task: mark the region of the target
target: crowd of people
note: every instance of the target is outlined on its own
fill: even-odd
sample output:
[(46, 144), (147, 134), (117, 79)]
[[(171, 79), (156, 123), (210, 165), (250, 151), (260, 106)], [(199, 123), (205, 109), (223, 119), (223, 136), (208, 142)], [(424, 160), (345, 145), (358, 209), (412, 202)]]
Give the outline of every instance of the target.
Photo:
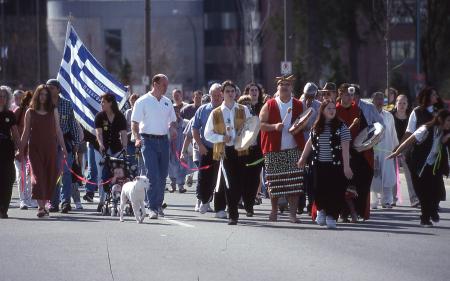
[[(280, 210), (288, 209), (290, 223), (299, 223), (298, 215), (306, 211), (318, 225), (333, 229), (338, 222), (353, 223), (370, 219), (370, 209), (395, 207), (400, 197), (399, 172), (404, 172), (411, 207), (420, 208), (420, 225), (428, 228), (439, 221), (439, 203), (446, 198), (443, 176), (449, 175), (448, 149), (450, 134), (450, 112), (446, 109), (436, 89), (429, 87), (423, 88), (414, 102), (392, 88), (372, 94), (371, 101), (361, 99), (361, 90), (358, 84), (343, 83), (337, 87), (335, 83), (327, 82), (321, 89), (311, 81), (306, 84), (298, 100), (293, 93), (294, 76), (276, 77), (277, 91), (269, 96), (259, 84), (249, 83), (242, 92), (231, 80), (212, 84), (207, 95), (195, 90), (190, 103), (185, 103), (182, 91), (175, 89), (172, 94), (173, 101), (165, 96), (169, 83), (167, 75), (160, 74), (153, 76), (151, 92), (141, 95), (133, 94), (129, 97), (130, 109), (122, 113), (113, 94), (107, 93), (101, 96), (101, 109), (94, 119), (95, 132), (88, 131), (77, 122), (71, 102), (61, 96), (59, 82), (52, 78), (32, 91), (13, 90), (5, 85), (0, 88), (0, 218), (7, 218), (14, 183), (17, 181), (20, 209), (37, 208), (37, 217), (46, 217), (51, 212), (69, 213), (72, 209), (71, 199), (77, 209), (82, 209), (79, 188), (82, 182), (87, 190), (82, 199), (91, 203), (98, 191), (99, 203), (96, 210), (100, 213), (105, 203), (105, 188), (111, 176), (101, 163), (105, 155), (115, 156), (126, 155), (142, 159), (141, 173), (151, 181), (146, 196), (149, 218), (156, 219), (164, 215), (164, 195), (166, 191), (184, 193), (193, 183), (193, 173), (197, 173), (196, 199), (194, 211), (201, 213), (214, 212), (216, 218), (227, 219), (230, 225), (238, 224), (240, 207), (248, 218), (254, 215), (254, 207), (266, 195), (270, 200), (272, 209), (267, 220), (277, 222)], [(237, 143), (243, 131), (248, 129), (250, 123), (258, 124), (251, 133), (254, 137), (251, 144), (241, 148)], [(369, 143), (363, 149), (355, 141), (363, 135)], [(113, 183), (120, 182), (114, 174)]]

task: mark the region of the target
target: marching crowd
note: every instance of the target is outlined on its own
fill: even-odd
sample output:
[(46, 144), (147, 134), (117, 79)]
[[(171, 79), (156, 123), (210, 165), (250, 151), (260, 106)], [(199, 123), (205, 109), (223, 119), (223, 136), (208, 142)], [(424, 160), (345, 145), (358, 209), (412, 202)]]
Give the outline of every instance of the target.
[[(306, 84), (299, 100), (293, 96), (294, 76), (276, 77), (277, 92), (268, 96), (259, 84), (249, 83), (242, 92), (231, 80), (213, 84), (207, 95), (195, 90), (191, 103), (184, 103), (182, 91), (175, 89), (172, 94), (173, 101), (165, 96), (170, 81), (164, 74), (153, 76), (151, 91), (141, 96), (133, 94), (128, 98), (131, 108), (124, 112), (120, 110), (114, 94), (106, 93), (101, 96), (101, 109), (94, 119), (95, 134), (84, 129), (76, 120), (72, 103), (63, 97), (57, 80), (52, 78), (32, 91), (12, 90), (7, 85), (0, 88), (0, 218), (7, 218), (14, 183), (17, 183), (21, 209), (37, 208), (37, 217), (49, 216), (49, 212), (69, 213), (72, 209), (72, 199), (76, 209), (82, 209), (79, 187), (81, 181), (86, 188), (85, 201), (92, 202), (98, 190), (99, 202), (97, 211), (101, 211), (105, 202), (105, 187), (110, 176), (102, 163), (103, 156), (135, 155), (143, 161), (142, 173), (151, 181), (145, 194), (150, 220), (164, 215), (164, 191), (184, 193), (193, 184), (192, 173), (197, 172), (195, 211), (201, 213), (214, 212), (217, 218), (228, 219), (228, 224), (236, 225), (239, 218), (239, 208), (243, 208), (247, 217), (253, 217), (255, 204), (259, 204), (264, 194), (270, 199), (272, 208), (268, 220), (277, 222), (279, 212), (288, 202), (289, 222), (298, 223), (297, 215), (307, 211), (318, 225), (336, 229), (336, 222), (353, 223), (370, 219), (370, 209), (395, 207), (399, 199), (399, 172), (404, 171), (411, 207), (420, 208), (420, 225), (428, 228), (439, 221), (439, 203), (446, 198), (443, 176), (449, 175), (448, 150), (450, 134), (450, 112), (446, 109), (436, 89), (429, 87), (423, 88), (414, 102), (391, 87), (384, 92), (374, 92), (370, 102), (362, 99), (360, 85), (345, 83), (338, 86), (328, 81), (322, 89), (312, 82)], [(170, 188), (166, 187), (166, 177), (170, 180)], [(120, 182), (116, 174), (112, 181)]]

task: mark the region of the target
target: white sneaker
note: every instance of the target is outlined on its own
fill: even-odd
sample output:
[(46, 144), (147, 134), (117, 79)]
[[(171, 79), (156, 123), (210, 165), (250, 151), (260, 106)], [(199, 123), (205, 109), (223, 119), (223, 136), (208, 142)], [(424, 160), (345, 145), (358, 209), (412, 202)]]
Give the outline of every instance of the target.
[(158, 219), (158, 213), (152, 210), (150, 210), (149, 214), (149, 218), (152, 219)]
[(20, 208), (22, 210), (27, 210), (28, 208), (27, 204), (23, 201), (20, 201), (19, 209)]
[(201, 200), (197, 199), (197, 202), (194, 208), (195, 213), (196, 212), (199, 212), (200, 210)]
[(325, 224), (325, 219), (326, 215), (324, 210), (319, 211), (318, 209), (317, 212), (316, 223), (321, 226), (324, 226)]
[(209, 204), (208, 202), (207, 207), (208, 205), (207, 212), (214, 212), (214, 210), (210, 207), (210, 203)]
[(326, 225), (328, 229), (335, 229), (336, 227), (336, 220), (331, 216), (326, 216)]
[(224, 219), (228, 218), (227, 217), (227, 215), (225, 211), (222, 210), (215, 213), (215, 218)]
[(82, 202), (75, 202), (76, 210), (82, 210), (83, 208), (82, 204), (80, 203)]
[(27, 207), (34, 208), (38, 208), (38, 205), (36, 200), (30, 199), (27, 204), (29, 206)]
[(202, 202), (200, 205), (199, 212), (202, 214), (204, 214), (208, 212), (208, 210), (210, 207), (209, 208), (209, 203), (203, 204)]

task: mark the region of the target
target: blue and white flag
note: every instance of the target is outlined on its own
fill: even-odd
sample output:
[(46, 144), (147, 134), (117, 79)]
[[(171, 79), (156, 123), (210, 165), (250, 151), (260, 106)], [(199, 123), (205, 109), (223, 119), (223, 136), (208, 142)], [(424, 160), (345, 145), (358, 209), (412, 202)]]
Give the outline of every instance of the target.
[(61, 95), (72, 102), (73, 107), (76, 119), (84, 128), (94, 134), (95, 130), (94, 120), (95, 116), (101, 109), (101, 96), (105, 93), (110, 93), (115, 95), (119, 108), (122, 108), (127, 101), (127, 88), (111, 75), (94, 57), (87, 49), (69, 22), (67, 28), (64, 53), (57, 79), (61, 86)]

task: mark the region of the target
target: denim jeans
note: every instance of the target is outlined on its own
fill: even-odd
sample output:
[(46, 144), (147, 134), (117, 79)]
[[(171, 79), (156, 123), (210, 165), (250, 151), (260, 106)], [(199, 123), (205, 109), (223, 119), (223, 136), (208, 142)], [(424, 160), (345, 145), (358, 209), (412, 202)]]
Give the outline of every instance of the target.
[(66, 161), (67, 161), (67, 165), (63, 161), (63, 155), (60, 147), (58, 147), (57, 164), (60, 169), (62, 164), (63, 172), (62, 177), (60, 183), (56, 186), (52, 201), (51, 202), (52, 207), (58, 207), (60, 202), (64, 203), (68, 203), (70, 204), (72, 192), (72, 175), (68, 167), (72, 168), (73, 158), (73, 154), (70, 152), (68, 153)]
[[(112, 171), (108, 169), (111, 167), (105, 167), (101, 162), (104, 157), (101, 153), (95, 150), (94, 149), (95, 162), (96, 168), (99, 176), (97, 176), (98, 187), (99, 199), (99, 203), (104, 203), (106, 198), (106, 194), (102, 182), (112, 177)], [(113, 157), (117, 157), (120, 152), (113, 154), (110, 148), (107, 152), (107, 154)]]
[(149, 200), (149, 209), (155, 211), (161, 208), (164, 198), (166, 179), (168, 175), (169, 153), (169, 142), (168, 138), (149, 138), (145, 137), (143, 140), (142, 153), (150, 184), (150, 188), (147, 189), (147, 197)]
[[(98, 174), (96, 165), (95, 160), (95, 151), (94, 146), (90, 143), (88, 143), (87, 151), (87, 155), (88, 169), (87, 179), (92, 182), (97, 182), (97, 174)], [(97, 186), (89, 183), (85, 183), (86, 192), (90, 192), (95, 193)]]

